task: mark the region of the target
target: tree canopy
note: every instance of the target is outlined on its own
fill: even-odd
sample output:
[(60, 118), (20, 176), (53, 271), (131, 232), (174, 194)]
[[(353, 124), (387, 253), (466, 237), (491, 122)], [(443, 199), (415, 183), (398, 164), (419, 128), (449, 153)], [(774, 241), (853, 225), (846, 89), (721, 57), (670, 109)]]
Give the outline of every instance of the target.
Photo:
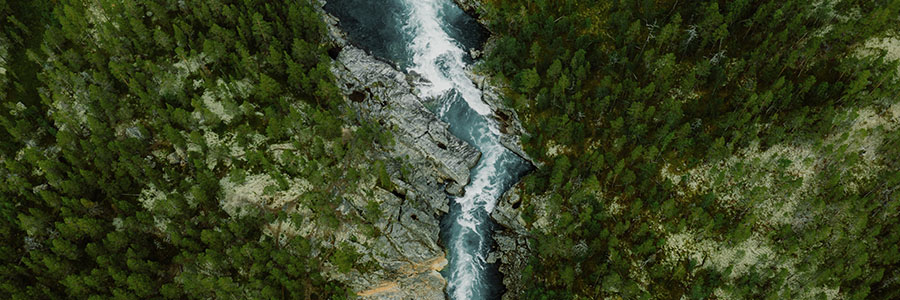
[(896, 109), (900, 93), (897, 62), (885, 59), (885, 50), (869, 47), (872, 41), (898, 36), (900, 1), (539, 1), (489, 0), (481, 13), (496, 36), (481, 69), (507, 85), (506, 102), (517, 111), (529, 136), (522, 137), (527, 154), (545, 164), (521, 184), (523, 215), (531, 231), (534, 256), (525, 270), (528, 299), (585, 298), (797, 298), (841, 295), (854, 299), (889, 299), (898, 297), (898, 237), (898, 142)]
[[(325, 262), (344, 268), (357, 257), (352, 248), (323, 249), (316, 242), (281, 229), (281, 224), (325, 226), (346, 222), (366, 222), (333, 213), (345, 193), (355, 192), (357, 181), (366, 170), (357, 166), (367, 158), (360, 154), (379, 142), (374, 126), (350, 117), (332, 77), (322, 20), (308, 1), (211, 0), (97, 1), (4, 1), (0, 1), (0, 90), (2, 98), (0, 141), (0, 240), (0, 296), (12, 299), (106, 298), (227, 299), (343, 299), (349, 295), (345, 287), (322, 276)], [(292, 203), (300, 203), (321, 216), (309, 221), (294, 213)], [(239, 189), (255, 184), (265, 193), (250, 198)], [(283, 207), (271, 201), (294, 195)], [(292, 194), (299, 185), (311, 188)]]

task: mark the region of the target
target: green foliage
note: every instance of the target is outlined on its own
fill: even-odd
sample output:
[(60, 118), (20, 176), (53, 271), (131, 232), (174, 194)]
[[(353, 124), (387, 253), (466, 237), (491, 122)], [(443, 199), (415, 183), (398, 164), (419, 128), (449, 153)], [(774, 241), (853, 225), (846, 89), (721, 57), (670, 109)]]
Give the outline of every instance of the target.
[[(5, 242), (0, 248), (0, 295), (13, 299), (99, 298), (241, 299), (347, 299), (349, 290), (319, 275), (326, 262), (333, 261), (344, 271), (359, 256), (344, 246), (333, 255), (311, 256), (315, 243), (301, 237), (269, 234), (262, 229), (288, 216), (278, 208), (248, 206), (244, 214), (230, 215), (219, 206), (226, 193), (221, 187), (245, 184), (253, 173), (271, 176), (274, 182), (266, 190), (269, 195), (291, 188), (291, 178), (306, 178), (316, 187), (304, 195), (313, 210), (329, 217), (328, 224), (359, 220), (332, 214), (345, 193), (356, 192), (360, 171), (352, 168), (366, 159), (361, 153), (372, 147), (370, 140), (342, 132), (348, 118), (332, 76), (324, 42), (324, 25), (310, 3), (245, 0), (186, 1), (164, 0), (142, 1), (14, 1), (0, 0), (0, 100), (0, 236)], [(369, 124), (359, 124), (358, 133), (380, 132)]]
[(354, 265), (356, 261), (360, 256), (359, 254), (353, 246), (345, 243), (338, 247), (332, 258), (332, 261), (338, 268), (341, 272), (348, 272)]
[[(888, 166), (851, 193), (839, 165), (851, 165), (860, 160), (858, 153), (837, 155), (845, 150), (818, 152), (824, 141), (841, 126), (836, 112), (890, 105), (898, 101), (897, 63), (883, 60), (883, 53), (868, 54), (860, 49), (871, 39), (899, 33), (900, 1), (537, 1), (489, 0), (483, 16), (498, 39), (481, 68), (499, 78), (509, 79), (506, 97), (518, 113), (529, 136), (522, 137), (526, 152), (545, 166), (523, 180), (523, 218), (533, 226), (540, 212), (556, 221), (555, 226), (532, 229), (535, 257), (525, 269), (558, 271), (535, 273), (526, 283), (529, 299), (584, 298), (709, 298), (716, 289), (727, 289), (736, 298), (796, 298), (802, 293), (785, 284), (838, 288), (851, 298), (886, 299), (896, 295), (898, 270), (893, 249), (900, 224), (885, 213), (887, 203), (871, 195), (895, 193), (883, 183), (898, 177), (898, 166)], [(757, 144), (763, 150), (781, 144), (804, 144), (834, 165), (818, 175), (828, 187), (803, 200), (800, 210), (821, 213), (814, 225), (767, 229), (751, 209), (726, 207), (718, 193), (680, 193), (684, 190), (666, 172), (690, 182), (686, 170), (723, 163), (741, 150)], [(729, 245), (738, 244), (757, 234), (772, 242), (778, 254), (772, 261), (801, 257), (799, 274), (813, 273), (817, 275), (782, 274), (782, 270), (763, 263), (733, 279), (705, 263), (668, 255), (663, 249), (667, 236), (686, 231)], [(773, 176), (776, 189), (768, 191), (725, 185), (723, 178), (744, 178), (747, 167), (723, 168), (708, 184), (744, 198), (741, 207), (755, 207), (767, 192), (787, 197), (805, 183), (789, 176), (790, 165), (802, 163), (787, 160), (763, 167)], [(883, 146), (875, 154), (890, 161), (897, 154)], [(865, 235), (850, 228), (879, 228), (878, 234)], [(897, 132), (871, 132), (891, 139), (883, 145), (892, 145)], [(729, 286), (752, 287), (731, 290)], [(786, 289), (796, 294), (778, 294)]]

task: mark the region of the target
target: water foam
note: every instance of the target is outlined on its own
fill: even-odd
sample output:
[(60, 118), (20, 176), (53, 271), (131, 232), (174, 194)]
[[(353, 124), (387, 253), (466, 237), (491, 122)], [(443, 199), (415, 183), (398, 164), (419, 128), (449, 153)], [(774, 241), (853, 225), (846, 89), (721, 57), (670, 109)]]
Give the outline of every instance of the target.
[(486, 258), (492, 242), (490, 235), (490, 212), (494, 209), (497, 200), (508, 186), (516, 179), (524, 164), (522, 160), (499, 143), (498, 126), (487, 116), (492, 113), (490, 107), (482, 101), (482, 93), (467, 75), (465, 58), (466, 53), (458, 42), (452, 39), (442, 25), (443, 9), (454, 9), (453, 3), (448, 0), (402, 0), (407, 7), (407, 17), (403, 30), (412, 36), (408, 51), (412, 58), (409, 70), (419, 74), (429, 82), (417, 85), (420, 97), (438, 100), (437, 114), (444, 120), (449, 122), (455, 135), (470, 143), (481, 151), (482, 157), (471, 173), (471, 182), (466, 186), (464, 196), (452, 198), (455, 204), (448, 217), (449, 228), (445, 241), (448, 247), (449, 261), (447, 272), (448, 282), (447, 291), (451, 299), (485, 299), (495, 292), (489, 282)]
[(409, 48), (413, 53), (413, 65), (410, 69), (422, 75), (431, 84), (420, 86), (423, 96), (430, 97), (443, 97), (454, 88), (461, 93), (463, 98), (471, 108), (481, 115), (487, 115), (491, 113), (491, 108), (481, 100), (481, 92), (469, 78), (466, 74), (466, 64), (464, 60), (466, 53), (447, 33), (441, 25), (440, 17), (442, 6), (446, 1), (438, 0), (405, 0), (409, 10), (409, 20), (404, 29), (415, 36)]

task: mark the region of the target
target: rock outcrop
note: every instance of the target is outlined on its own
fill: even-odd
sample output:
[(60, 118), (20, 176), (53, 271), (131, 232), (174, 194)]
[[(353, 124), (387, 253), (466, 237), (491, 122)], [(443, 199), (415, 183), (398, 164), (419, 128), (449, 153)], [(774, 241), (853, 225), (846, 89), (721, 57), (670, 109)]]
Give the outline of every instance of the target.
[[(390, 131), (395, 143), (369, 155), (371, 159), (386, 162), (394, 189), (389, 191), (373, 186), (373, 195), (384, 215), (374, 225), (381, 234), (371, 240), (352, 244), (363, 257), (357, 262), (375, 264), (375, 269), (354, 269), (349, 272), (328, 272), (329, 277), (347, 284), (363, 299), (445, 299), (446, 280), (438, 273), (447, 263), (443, 249), (439, 245), (439, 217), (449, 210), (447, 193), (461, 196), (464, 186), (468, 184), (470, 170), (479, 161), (481, 152), (452, 135), (448, 130), (449, 125), (439, 119), (425, 107), (416, 95), (413, 84), (417, 79), (415, 74), (405, 74), (388, 63), (381, 61), (349, 43), (344, 32), (337, 27), (337, 19), (320, 10), (328, 26), (328, 32), (333, 48), (329, 53), (335, 60), (332, 71), (349, 107), (355, 110), (360, 119), (378, 123), (382, 129)], [(365, 211), (367, 199), (351, 199), (338, 209), (347, 213)]]
[(481, 19), (478, 16), (482, 10), (482, 5), (480, 1), (476, 0), (453, 0), (462, 10), (476, 18), (481, 23)]
[(500, 130), (500, 141), (502, 145), (529, 162), (534, 166), (540, 166), (540, 162), (534, 160), (525, 152), (522, 144), (520, 138), (527, 133), (521, 124), (519, 117), (515, 110), (505, 105), (502, 96), (503, 87), (500, 83), (492, 81), (489, 77), (470, 72), (469, 76), (482, 92), (482, 100), (492, 109), (493, 113), (492, 118), (496, 120)]
[(502, 296), (502, 300), (520, 299), (526, 289), (525, 284), (522, 280), (522, 273), (531, 254), (531, 247), (527, 239), (528, 233), (521, 215), (519, 191), (520, 183), (509, 189), (499, 200), (491, 215), (492, 219), (500, 226), (493, 232), (493, 238), (498, 245), (488, 257), (488, 263), (500, 262), (499, 270), (503, 275), (503, 283), (507, 290)]
[[(401, 197), (377, 187), (375, 193), (376, 200), (385, 211), (383, 217), (374, 225), (381, 234), (372, 241), (367, 241), (365, 247), (356, 247), (364, 257), (358, 261), (363, 264), (371, 262), (377, 267), (367, 270), (353, 269), (346, 273), (330, 272), (330, 277), (348, 284), (363, 299), (445, 299), (444, 289), (446, 281), (439, 272), (447, 263), (444, 252), (437, 243), (439, 232), (438, 221), (430, 206), (411, 193)], [(350, 204), (356, 208), (359, 204)]]
[(478, 161), (480, 154), (475, 148), (452, 135), (448, 130), (449, 125), (439, 119), (423, 105), (419, 98), (415, 95), (413, 87), (408, 83), (407, 76), (386, 63), (377, 60), (360, 49), (347, 44), (340, 53), (332, 70), (338, 82), (354, 108), (372, 120), (378, 121), (384, 128), (392, 130), (397, 142), (392, 152), (393, 157), (420, 156), (425, 158), (434, 165), (435, 173), (443, 180), (447, 182), (447, 193), (458, 195), (462, 193), (462, 188), (469, 182), (469, 171)]

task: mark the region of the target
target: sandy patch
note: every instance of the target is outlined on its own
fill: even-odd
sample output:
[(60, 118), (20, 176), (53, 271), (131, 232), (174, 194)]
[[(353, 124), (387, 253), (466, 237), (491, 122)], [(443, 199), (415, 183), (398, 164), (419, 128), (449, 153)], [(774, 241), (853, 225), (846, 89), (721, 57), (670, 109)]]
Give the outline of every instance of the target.
[(399, 293), (400, 291), (398, 283), (394, 282), (388, 282), (380, 285), (375, 288), (368, 290), (362, 291), (357, 293), (357, 296), (362, 297), (370, 297), (383, 294), (388, 294)]

